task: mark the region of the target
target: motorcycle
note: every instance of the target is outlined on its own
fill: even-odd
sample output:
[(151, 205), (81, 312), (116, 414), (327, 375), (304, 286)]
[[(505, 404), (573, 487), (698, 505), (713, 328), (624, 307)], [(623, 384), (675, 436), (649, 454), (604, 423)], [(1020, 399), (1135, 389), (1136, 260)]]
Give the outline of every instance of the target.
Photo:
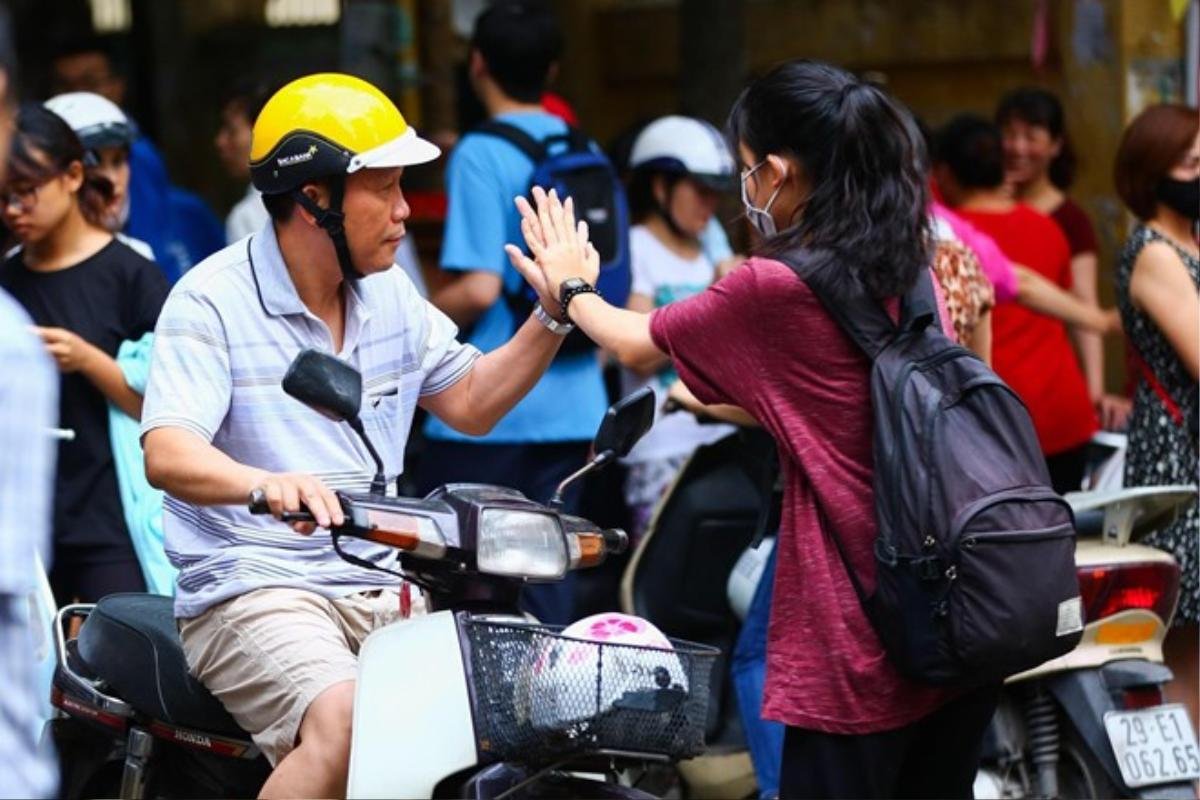
[(1162, 688), (1174, 678), (1163, 662), (1162, 649), (1178, 600), (1180, 568), (1170, 553), (1136, 543), (1146, 533), (1172, 523), (1180, 509), (1196, 499), (1196, 486), (1164, 486), (1072, 493), (1065, 496), (1075, 512), (1077, 533), (1076, 559), (1085, 619), (1084, 636), (1075, 650), (1007, 680), (986, 738), (981, 767), (975, 782), (976, 798), (1062, 797), (1067, 798), (1143, 797), (1148, 798), (1194, 798), (1194, 782), (1200, 778), (1200, 755), (1192, 722), (1182, 704), (1164, 704)]
[[(1067, 495), (1077, 520), (1076, 560), (1086, 623), (1082, 640), (1074, 651), (1008, 680), (987, 735), (975, 787), (976, 798), (1063, 797), (1195, 797), (1193, 781), (1200, 777), (1200, 760), (1192, 725), (1183, 706), (1163, 704), (1162, 688), (1173, 676), (1163, 663), (1162, 645), (1177, 603), (1180, 569), (1171, 554), (1136, 542), (1147, 533), (1170, 524), (1180, 509), (1197, 496), (1194, 485), (1079, 492)], [(633, 555), (622, 586), (622, 609), (649, 619), (670, 634), (717, 646), (730, 653), (775, 540), (754, 541), (778, 525), (771, 517), (779, 499), (770, 447), (754, 431), (742, 430), (731, 437), (698, 449), (664, 498), (645, 538)], [(709, 752), (679, 766), (677, 777), (694, 797), (748, 796), (754, 783), (723, 664), (714, 683), (708, 732)], [(1105, 440), (1097, 444), (1098, 463), (1121, 443)]]
[[(383, 570), (424, 590), (429, 612), (373, 631), (360, 649), (347, 792), (348, 797), (557, 797), (650, 798), (633, 784), (640, 771), (702, 753), (715, 649), (674, 639), (664, 648), (565, 637), (558, 628), (529, 623), (518, 611), (519, 590), (527, 582), (561, 580), (569, 571), (595, 566), (626, 547), (626, 534), (561, 512), (561, 495), (568, 485), (626, 454), (653, 423), (653, 395), (649, 391), (628, 396), (609, 409), (595, 437), (592, 460), (564, 481), (546, 505), (502, 486), (446, 484), (422, 499), (387, 496), (381, 461), (358, 420), (362, 394), (361, 376), (352, 367), (326, 354), (306, 350), (295, 359), (283, 381), (284, 392), (355, 430), (375, 460), (377, 472), (368, 494), (338, 494), (347, 521), (329, 532), (338, 556), (365, 569), (382, 569), (363, 557), (363, 546), (382, 546), (397, 550), (399, 571)], [(269, 764), (220, 703), (188, 672), (168, 597), (126, 593), (60, 609), (55, 627), (57, 659), (51, 700), (59, 715), (48, 724), (63, 767), (62, 796), (175, 797), (254, 796), (269, 773)], [(268, 514), (264, 497), (254, 497), (249, 510)], [(311, 521), (311, 514), (285, 513), (284, 521)], [(67, 635), (76, 619), (82, 622), (74, 639)]]

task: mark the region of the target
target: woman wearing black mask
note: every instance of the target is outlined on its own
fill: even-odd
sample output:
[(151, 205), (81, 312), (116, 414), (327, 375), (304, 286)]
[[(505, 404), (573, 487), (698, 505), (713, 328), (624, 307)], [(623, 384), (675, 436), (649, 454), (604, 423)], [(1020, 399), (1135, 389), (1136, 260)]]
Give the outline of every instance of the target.
[[(1197, 433), (1198, 396), (1197, 381), (1200, 376), (1200, 250), (1196, 236), (1200, 218), (1200, 118), (1196, 109), (1177, 105), (1155, 105), (1142, 112), (1127, 128), (1116, 156), (1115, 187), (1128, 208), (1140, 221), (1123, 250), (1116, 275), (1117, 297), (1124, 325), (1138, 364), (1138, 382), (1131, 421), (1124, 479), (1126, 486), (1196, 484), (1198, 468)], [(1187, 703), (1193, 720), (1198, 718), (1197, 701), (1200, 600), (1200, 543), (1197, 538), (1200, 508), (1195, 500), (1173, 525), (1148, 535), (1145, 542), (1173, 552), (1181, 568), (1180, 600), (1172, 631), (1164, 646), (1167, 662), (1175, 674), (1173, 699)]]

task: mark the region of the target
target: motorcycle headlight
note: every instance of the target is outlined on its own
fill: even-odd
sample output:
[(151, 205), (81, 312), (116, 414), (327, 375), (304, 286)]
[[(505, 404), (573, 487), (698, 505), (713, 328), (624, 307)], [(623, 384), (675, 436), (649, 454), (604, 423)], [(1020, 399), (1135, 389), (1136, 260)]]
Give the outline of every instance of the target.
[(485, 508), (481, 515), (476, 555), (478, 569), (482, 572), (506, 576), (550, 579), (564, 577), (569, 565), (567, 546), (558, 516), (551, 514), (496, 508)]

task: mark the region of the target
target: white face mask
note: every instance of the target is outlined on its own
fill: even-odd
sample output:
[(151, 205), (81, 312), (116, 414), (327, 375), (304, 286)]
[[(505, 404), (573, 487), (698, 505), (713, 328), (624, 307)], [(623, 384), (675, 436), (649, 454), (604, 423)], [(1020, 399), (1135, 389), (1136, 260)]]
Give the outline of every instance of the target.
[(754, 206), (749, 197), (746, 184), (747, 179), (760, 169), (767, 161), (766, 157), (748, 170), (743, 170), (740, 179), (740, 191), (745, 215), (752, 225), (756, 229), (765, 237), (775, 236), (777, 230), (775, 222), (769, 212), (772, 205), (783, 187), (782, 182), (769, 197), (764, 207), (760, 209)]

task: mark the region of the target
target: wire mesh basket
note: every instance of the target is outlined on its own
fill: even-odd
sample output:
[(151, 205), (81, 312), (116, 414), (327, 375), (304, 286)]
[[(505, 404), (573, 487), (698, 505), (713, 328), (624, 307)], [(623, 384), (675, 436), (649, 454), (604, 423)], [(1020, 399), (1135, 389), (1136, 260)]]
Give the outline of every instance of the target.
[(589, 641), (562, 636), (558, 627), (497, 622), (482, 618), (461, 618), (469, 649), (470, 679), (479, 751), (500, 759), (540, 765), (574, 755), (602, 750), (657, 754), (671, 758), (690, 758), (703, 752), (713, 667), (719, 655), (717, 648), (671, 639), (672, 649)]

